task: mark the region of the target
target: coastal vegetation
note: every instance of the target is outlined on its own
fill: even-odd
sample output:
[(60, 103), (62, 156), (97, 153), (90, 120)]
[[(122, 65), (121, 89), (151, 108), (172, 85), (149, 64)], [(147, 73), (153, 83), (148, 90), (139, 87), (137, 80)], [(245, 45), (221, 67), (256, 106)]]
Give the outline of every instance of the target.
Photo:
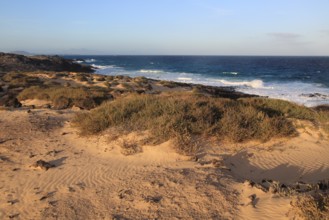
[(51, 101), (56, 109), (63, 109), (68, 108), (74, 106), (79, 107), (83, 109), (90, 109), (94, 108), (98, 105), (105, 100), (108, 100), (112, 98), (112, 96), (108, 94), (106, 90), (100, 87), (67, 87), (55, 85), (56, 86), (32, 86), (28, 88), (23, 90), (18, 96), (19, 101), (20, 100), (35, 99)]
[[(297, 135), (296, 129), (293, 123), (292, 119), (310, 119), (305, 116), (306, 112), (310, 111), (310, 115), (317, 115), (314, 111), (306, 108), (288, 103), (275, 100), (270, 101), (260, 98), (243, 98), (238, 100), (208, 97), (203, 95), (196, 95), (176, 92), (159, 95), (133, 95), (105, 103), (92, 111), (78, 114), (75, 120), (75, 124), (81, 131), (81, 135), (90, 135), (99, 133), (110, 127), (114, 127), (131, 131), (139, 131), (144, 130), (150, 131), (152, 138), (155, 143), (163, 142), (171, 139), (175, 140), (178, 151), (188, 154), (199, 148), (195, 144), (203, 139), (208, 138), (215, 138), (219, 140), (234, 142), (240, 142), (252, 140), (257, 140), (266, 141), (275, 137), (284, 137)], [(288, 115), (279, 104), (292, 105), (297, 109)]]
[[(140, 130), (150, 131), (153, 141), (158, 143), (171, 139), (175, 140), (178, 150), (188, 154), (198, 148), (197, 142), (209, 138), (215, 138), (222, 141), (239, 142), (254, 140), (266, 141), (276, 137), (284, 137), (297, 135), (295, 120), (307, 120), (329, 132), (329, 114), (328, 108), (317, 107), (316, 109), (309, 108), (285, 101), (253, 96), (237, 92), (230, 88), (222, 88), (165, 81), (158, 81), (140, 77), (133, 78), (126, 76), (104, 76), (95, 74), (45, 71), (40, 70), (32, 72), (27, 71), (14, 71), (1, 73), (2, 84), (1, 89), (9, 94), (4, 98), (19, 100), (10, 102), (18, 106), (17, 102), (32, 99), (49, 101), (54, 109), (62, 109), (76, 107), (89, 110), (95, 108), (95, 110), (80, 114), (76, 117), (76, 124), (84, 135), (96, 134), (105, 130), (110, 127), (124, 128), (129, 131)], [(59, 58), (51, 58), (49, 62), (54, 62), (55, 68)], [(105, 102), (101, 107), (96, 107)]]

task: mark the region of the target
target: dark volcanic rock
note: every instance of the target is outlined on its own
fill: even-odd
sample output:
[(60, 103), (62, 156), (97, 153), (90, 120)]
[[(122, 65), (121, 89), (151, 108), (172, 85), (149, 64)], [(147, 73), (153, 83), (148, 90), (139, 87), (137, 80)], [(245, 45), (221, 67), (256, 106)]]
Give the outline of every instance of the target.
[(320, 105), (313, 108), (316, 110), (319, 111), (328, 111), (329, 113), (329, 105)]
[(329, 96), (324, 94), (316, 93), (304, 94), (304, 93), (299, 96), (302, 96), (312, 98), (320, 98), (324, 99), (329, 98)]
[(21, 55), (5, 53), (0, 53), (0, 72), (2, 71), (6, 72), (13, 71), (22, 71), (24, 72), (41, 70), (46, 71), (57, 71), (59, 72), (64, 71), (81, 72), (85, 72), (90, 73), (94, 71), (91, 66), (79, 64), (71, 60), (68, 60), (58, 56), (29, 56), (29, 57)]
[(22, 105), (17, 99), (14, 95), (8, 94), (5, 95), (1, 97), (0, 98), (0, 106), (8, 107), (12, 107), (17, 108), (22, 106)]
[(198, 92), (208, 94), (214, 97), (218, 97), (225, 98), (234, 99), (250, 97), (259, 97), (256, 95), (248, 94), (236, 91), (233, 87), (218, 87), (201, 85), (197, 85), (193, 88)]
[(35, 162), (32, 166), (32, 167), (39, 168), (40, 168), (46, 171), (51, 168), (55, 167), (55, 165), (51, 164), (50, 163), (43, 160), (39, 160)]

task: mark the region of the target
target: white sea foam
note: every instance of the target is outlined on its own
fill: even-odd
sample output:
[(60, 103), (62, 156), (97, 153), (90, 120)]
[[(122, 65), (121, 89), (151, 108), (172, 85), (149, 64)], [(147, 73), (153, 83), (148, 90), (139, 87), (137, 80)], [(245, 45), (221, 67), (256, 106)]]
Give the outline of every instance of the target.
[[(236, 90), (241, 92), (274, 98), (282, 99), (309, 106), (315, 106), (321, 104), (329, 104), (329, 88), (320, 86), (322, 85), (297, 82), (284, 83), (282, 82), (271, 82), (273, 83), (264, 82), (260, 79), (250, 80), (243, 80), (237, 81), (236, 77), (233, 81), (231, 78), (224, 77), (222, 78), (207, 78), (200, 74), (170, 72), (158, 70), (149, 70), (129, 71), (124, 69), (124, 68), (111, 65), (107, 66), (93, 65), (99, 68), (96, 71), (101, 74), (108, 75), (127, 75), (132, 77), (143, 76), (154, 79), (175, 81), (216, 86), (233, 86)], [(315, 93), (322, 94), (314, 96), (310, 95)]]
[(95, 62), (97, 60), (95, 59), (86, 59), (85, 62), (90, 63)]
[(248, 87), (238, 87), (237, 90), (246, 93), (258, 95), (263, 96), (267, 96), (271, 98), (275, 98), (290, 101), (310, 107), (322, 104), (329, 104), (329, 89), (316, 84), (312, 84), (299, 82), (281, 83), (270, 83), (264, 88), (258, 88), (256, 89)]
[(262, 80), (243, 81), (236, 81), (220, 80), (216, 80), (219, 82), (225, 85), (234, 86), (245, 86), (255, 88), (264, 88), (264, 84)]
[(114, 65), (101, 65), (91, 64), (92, 67), (96, 69), (100, 69), (103, 70), (115, 67)]
[(142, 69), (138, 72), (145, 73), (160, 73), (163, 71), (157, 70), (150, 70)]
[(183, 81), (192, 81), (192, 78), (186, 77), (179, 77), (176, 79)]
[(223, 72), (223, 74), (237, 75), (240, 73), (237, 72)]
[(78, 64), (85, 62), (80, 60), (76, 60), (73, 62), (78, 63), (80, 63)]

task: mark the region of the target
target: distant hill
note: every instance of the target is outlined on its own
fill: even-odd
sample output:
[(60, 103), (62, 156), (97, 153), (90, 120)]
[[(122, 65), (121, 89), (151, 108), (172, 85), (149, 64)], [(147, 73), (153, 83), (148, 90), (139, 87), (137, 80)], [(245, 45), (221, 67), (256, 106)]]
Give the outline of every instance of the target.
[(0, 71), (6, 72), (13, 71), (21, 71), (25, 72), (42, 70), (47, 71), (61, 71), (84, 72), (95, 72), (91, 66), (76, 63), (72, 60), (65, 59), (59, 56), (27, 56), (9, 53), (0, 53)]
[(26, 51), (25, 51), (12, 51), (9, 53), (15, 54), (27, 56), (30, 56), (35, 55), (31, 53)]

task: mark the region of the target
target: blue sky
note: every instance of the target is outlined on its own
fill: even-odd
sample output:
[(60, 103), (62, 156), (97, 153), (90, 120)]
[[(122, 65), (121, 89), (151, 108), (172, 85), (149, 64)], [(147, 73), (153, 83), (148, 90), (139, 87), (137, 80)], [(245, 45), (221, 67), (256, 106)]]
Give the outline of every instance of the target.
[(40, 53), (67, 53), (106, 54), (195, 55), (329, 55), (329, 0), (188, 0), (78, 0), (58, 0), (54, 1), (36, 0), (0, 0), (0, 51), (22, 50)]

